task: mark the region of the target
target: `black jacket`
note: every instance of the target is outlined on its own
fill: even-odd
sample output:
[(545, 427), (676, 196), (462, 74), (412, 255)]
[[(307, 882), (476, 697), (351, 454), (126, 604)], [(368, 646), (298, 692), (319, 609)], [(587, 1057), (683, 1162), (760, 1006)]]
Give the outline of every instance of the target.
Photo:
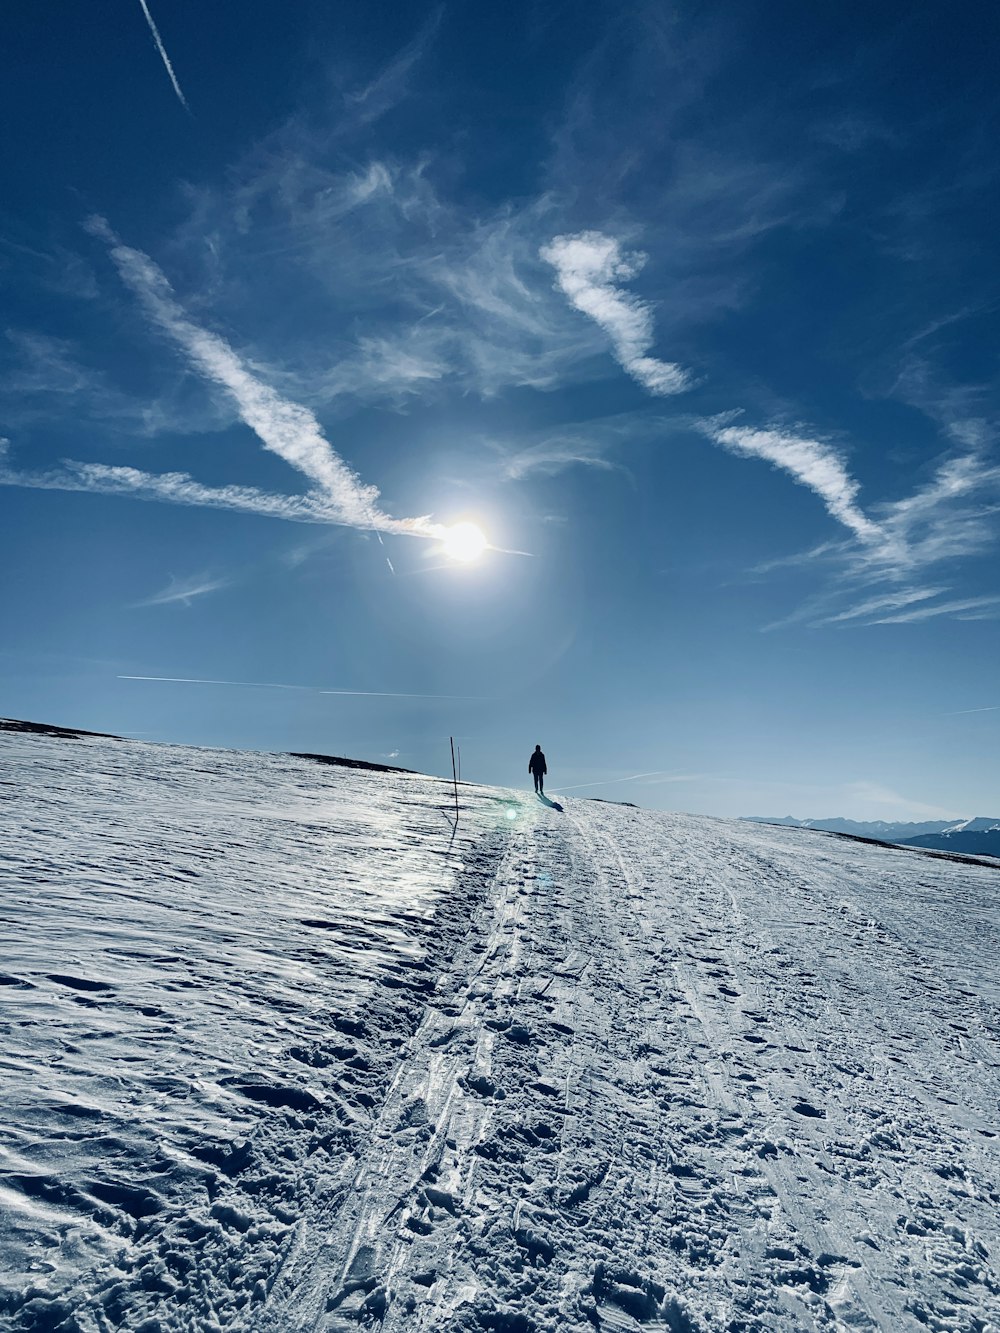
[(538, 772), (543, 774), (547, 774), (547, 767), (544, 754), (540, 751), (534, 751), (529, 759), (528, 772), (533, 773)]

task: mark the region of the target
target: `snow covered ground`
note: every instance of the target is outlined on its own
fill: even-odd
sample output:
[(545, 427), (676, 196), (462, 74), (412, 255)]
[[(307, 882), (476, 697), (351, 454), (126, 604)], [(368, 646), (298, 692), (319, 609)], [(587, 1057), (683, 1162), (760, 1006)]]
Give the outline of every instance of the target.
[(0, 735), (0, 958), (3, 1038), (0, 1047), (0, 1323), (12, 1329), (83, 1331), (424, 1329), (487, 1333), (658, 1327), (678, 1333), (853, 1329), (971, 1331), (1000, 1330), (1000, 870), (803, 831), (568, 800), (560, 813), (524, 793), (465, 787), (457, 830), (449, 819), (449, 787), (431, 778), (339, 769), (289, 757), (30, 735)]

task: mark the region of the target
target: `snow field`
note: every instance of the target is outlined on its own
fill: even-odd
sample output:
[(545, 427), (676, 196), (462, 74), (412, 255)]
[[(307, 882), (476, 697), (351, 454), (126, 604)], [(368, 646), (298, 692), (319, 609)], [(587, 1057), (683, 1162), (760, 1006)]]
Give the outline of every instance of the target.
[(656, 1327), (680, 1333), (770, 1333), (840, 1329), (996, 1333), (999, 1323), (1000, 872), (809, 832), (572, 801), (560, 815), (525, 795), (465, 787), (457, 830), (447, 819), (447, 787), (430, 778), (352, 772), (292, 759), (113, 742), (0, 737), (16, 785), (1, 787), (5, 1028), (0, 1069), (5, 1317), (13, 1330), (424, 1329), (503, 1333)]
[(302, 1224), (303, 1206), (327, 1189), (329, 1158), (341, 1161), (357, 1148), (442, 957), (465, 927), (455, 876), (474, 882), (477, 854), (472, 833), (455, 837), (440, 813), (440, 783), (361, 775), (285, 758), (90, 740), (0, 737), (8, 785), (1, 787), (4, 836), (0, 850), (3, 1037), (0, 1060), (3, 1311), (16, 1329), (203, 1329), (251, 1326)]

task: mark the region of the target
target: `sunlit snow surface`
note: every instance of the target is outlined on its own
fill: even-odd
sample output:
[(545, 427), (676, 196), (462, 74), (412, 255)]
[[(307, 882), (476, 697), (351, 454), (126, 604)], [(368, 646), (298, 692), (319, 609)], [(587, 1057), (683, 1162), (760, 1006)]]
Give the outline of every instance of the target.
[(425, 777), (352, 771), (288, 757), (0, 733), (0, 958), (2, 1013), (0, 1152), (1, 1317), (13, 1330), (130, 1330), (419, 1328), (485, 1333), (661, 1327), (678, 1333), (867, 1328), (968, 1333), (999, 1329), (1000, 869), (798, 830), (650, 813), (580, 800), (554, 811), (525, 794), (464, 787), (457, 831), (447, 785)]

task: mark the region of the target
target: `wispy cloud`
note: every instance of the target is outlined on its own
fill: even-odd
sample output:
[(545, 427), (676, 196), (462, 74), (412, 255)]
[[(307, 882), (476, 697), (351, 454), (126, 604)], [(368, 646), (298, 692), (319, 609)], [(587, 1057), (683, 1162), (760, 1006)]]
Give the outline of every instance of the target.
[(177, 97), (184, 109), (191, 114), (189, 105), (181, 88), (155, 22), (148, 7), (146, 0), (139, 0), (142, 10), (158, 51)]
[(1000, 705), (994, 705), (977, 708), (959, 710), (943, 713), (942, 716), (955, 716), (972, 714), (993, 711), (1000, 711)]
[(818, 494), (832, 516), (847, 527), (866, 544), (878, 541), (882, 535), (878, 526), (863, 513), (855, 502), (861, 486), (850, 475), (840, 454), (830, 444), (788, 431), (737, 426), (708, 427), (710, 437), (732, 453), (746, 457), (758, 457), (789, 473), (795, 480)]
[[(849, 563), (841, 561), (837, 563), (837, 577), (832, 587), (810, 598), (790, 614), (762, 627), (765, 632), (805, 623), (812, 628), (834, 626), (838, 628), (917, 623), (943, 616), (965, 621), (1000, 619), (1000, 596), (948, 597), (955, 590), (946, 585), (922, 587), (901, 581), (893, 591), (856, 601), (860, 587), (893, 578), (898, 581), (904, 576), (898, 571), (852, 569)], [(845, 595), (851, 604), (842, 610)]]
[(200, 433), (218, 430), (232, 423), (232, 412), (215, 396), (207, 395), (184, 369), (166, 376), (158, 394), (126, 392), (104, 372), (90, 364), (84, 343), (23, 328), (9, 328), (0, 339), (0, 408), (8, 430), (28, 427), (39, 421), (61, 426), (69, 416), (77, 427), (83, 421), (99, 422), (104, 429), (133, 436), (152, 437), (165, 433)]
[(876, 617), (871, 623), (880, 624), (901, 624), (918, 622), (946, 615), (962, 620), (1000, 619), (1000, 596), (979, 596), (923, 606), (903, 611), (897, 614)]
[(343, 524), (344, 518), (339, 508), (315, 491), (299, 496), (271, 494), (252, 487), (233, 485), (217, 487), (205, 486), (183, 473), (154, 474), (130, 467), (64, 460), (59, 467), (40, 471), (18, 470), (8, 465), (9, 441), (0, 440), (0, 484), (30, 488), (119, 495), (138, 499), (222, 509), (297, 522)]
[[(88, 301), (98, 297), (99, 288), (92, 267), (81, 255), (57, 240), (39, 236), (36, 225), (25, 220), (19, 224), (14, 224), (23, 239), (7, 234), (0, 234), (0, 263), (6, 251), (12, 252), (18, 256), (18, 278), (22, 281), (36, 283), (47, 291), (75, 299)], [(4, 219), (5, 233), (12, 220)]]
[(895, 611), (937, 597), (948, 590), (943, 587), (931, 587), (929, 588), (908, 588), (873, 597), (843, 611), (811, 621), (815, 625), (829, 625), (868, 618), (882, 612)]
[[(779, 426), (756, 427), (733, 422), (738, 412), (691, 424), (718, 445), (737, 456), (762, 459), (816, 493), (830, 514), (849, 534), (849, 540), (829, 541), (785, 563), (836, 567), (843, 576), (836, 590), (816, 597), (792, 615), (766, 628), (809, 620), (812, 624), (905, 623), (946, 615), (964, 618), (991, 618), (994, 607), (989, 599), (949, 597), (947, 583), (929, 588), (919, 576), (930, 567), (986, 550), (996, 539), (1000, 468), (991, 458), (983, 438), (983, 422), (954, 418), (959, 404), (950, 403), (949, 434), (964, 450), (943, 462), (930, 482), (901, 500), (862, 507), (860, 486), (839, 446), (802, 429)], [(616, 238), (594, 231), (558, 236), (539, 253), (556, 270), (558, 286), (574, 307), (587, 314), (609, 334), (621, 366), (654, 395), (688, 388), (691, 377), (679, 366), (648, 357), (654, 339), (652, 309), (620, 285), (636, 274), (644, 256), (626, 254)], [(578, 454), (569, 441), (555, 446), (550, 470), (578, 461), (601, 467), (604, 453)], [(509, 476), (531, 470), (534, 457), (543, 471), (550, 462), (545, 449), (541, 447), (509, 462)], [(854, 603), (844, 608), (844, 590)]]
[(66, 340), (29, 330), (7, 328), (3, 334), (12, 354), (12, 364), (5, 368), (3, 390), (5, 395), (51, 396), (63, 401), (76, 398), (91, 387), (95, 375), (77, 361), (70, 344)]
[(553, 476), (575, 465), (610, 471), (619, 467), (605, 456), (607, 445), (605, 439), (569, 434), (556, 434), (538, 443), (505, 455), (502, 464), (502, 474), (508, 480), (521, 481), (531, 476)]
[(976, 440), (973, 446), (942, 461), (928, 482), (907, 497), (886, 504), (876, 510), (880, 526), (886, 537), (883, 555), (890, 564), (909, 569), (919, 569), (947, 560), (982, 553), (997, 540), (997, 516), (1000, 512), (1000, 464), (991, 459), (983, 446)]
[(628, 473), (627, 455), (639, 443), (660, 442), (686, 428), (686, 419), (650, 412), (647, 407), (594, 418), (567, 422), (557, 427), (526, 432), (520, 429), (514, 439), (490, 436), (482, 441), (499, 458), (500, 474), (507, 481), (521, 481), (527, 478), (553, 476), (569, 469), (579, 467)]
[[(621, 288), (621, 283), (637, 274), (645, 258), (640, 254), (624, 254), (620, 241), (601, 232), (592, 231), (556, 237), (539, 252), (556, 270), (558, 285), (573, 306), (592, 318), (611, 338), (618, 361), (629, 374), (656, 396), (681, 392), (692, 384), (689, 373), (678, 365), (647, 356), (654, 340), (653, 317), (649, 305)], [(878, 525), (864, 513), (857, 502), (860, 485), (850, 474), (841, 453), (830, 443), (797, 432), (729, 424), (731, 417), (724, 423), (717, 420), (700, 426), (711, 439), (731, 452), (744, 457), (757, 457), (790, 474), (798, 483), (811, 489), (822, 499), (829, 513), (869, 547), (886, 539)]]
[[(249, 370), (232, 348), (219, 336), (191, 321), (178, 303), (164, 274), (146, 254), (121, 244), (103, 219), (94, 217), (88, 225), (92, 232), (108, 243), (113, 260), (124, 282), (135, 293), (152, 322), (175, 342), (203, 377), (227, 393), (243, 421), (254, 431), (264, 446), (309, 478), (317, 489), (309, 499), (313, 508), (323, 509), (326, 520), (358, 528), (439, 538), (445, 529), (425, 517), (397, 519), (378, 509), (379, 490), (362, 482), (330, 446), (313, 412), (283, 397)], [(150, 482), (148, 475), (131, 476), (132, 469), (97, 469), (80, 464), (79, 471), (91, 481), (112, 484), (119, 479), (126, 489), (136, 490)], [(243, 507), (244, 488), (238, 488), (237, 505), (228, 507)], [(194, 493), (188, 486), (186, 503), (194, 503)], [(172, 485), (178, 474), (168, 474)], [(154, 490), (162, 479), (151, 482)]]
[(237, 688), (270, 689), (307, 692), (321, 695), (384, 698), (404, 698), (408, 699), (481, 701), (481, 696), (466, 696), (342, 689), (269, 682), (243, 682), (204, 678), (185, 678), (130, 674), (119, 674), (117, 679), (140, 682), (189, 684)]
[[(916, 623), (944, 616), (965, 620), (996, 618), (998, 599), (986, 594), (960, 596), (951, 584), (937, 580), (931, 585), (924, 581), (929, 570), (939, 571), (987, 553), (1000, 537), (1000, 466), (990, 458), (983, 440), (968, 438), (974, 446), (941, 461), (927, 481), (906, 497), (872, 506), (872, 514), (880, 535), (874, 542), (829, 544), (808, 556), (836, 572), (836, 582), (826, 594), (814, 600), (790, 619), (810, 621), (813, 625), (884, 624)], [(845, 609), (844, 597), (852, 599)], [(882, 584), (883, 591), (870, 591)]]
[(300, 116), (280, 127), (233, 168), (230, 192), (203, 190), (182, 244), (192, 256), (204, 255), (203, 232), (210, 228), (227, 272), (252, 273), (251, 281), (260, 284), (261, 258), (289, 301), (307, 284), (310, 302), (328, 299), (330, 327), (351, 330), (336, 341), (315, 338), (312, 326), (282, 328), (281, 344), (253, 357), (287, 367), (276, 385), (302, 401), (347, 412), (360, 400), (406, 405), (408, 400), (437, 398), (456, 386), (486, 397), (512, 385), (546, 388), (594, 375), (595, 358), (605, 344), (599, 329), (580, 320), (550, 284), (551, 269), (539, 258), (539, 244), (553, 233), (558, 202), (547, 195), (476, 216), (434, 178), (434, 161), (375, 156), (359, 167), (356, 146), (341, 158), (339, 125), (314, 124)]
[(653, 315), (648, 304), (622, 288), (620, 284), (635, 276), (643, 266), (646, 257), (639, 252), (624, 253), (619, 240), (596, 231), (558, 236), (540, 250), (541, 257), (555, 268), (559, 287), (574, 307), (594, 320), (610, 336), (617, 360), (629, 374), (652, 393), (659, 395), (675, 394), (690, 388), (691, 378), (688, 372), (676, 364), (659, 360), (647, 355), (654, 341)]
[[(815, 627), (913, 623), (944, 616), (967, 620), (995, 618), (994, 600), (988, 596), (957, 596), (952, 583), (941, 580), (941, 570), (987, 553), (1000, 539), (1000, 465), (990, 455), (991, 442), (976, 424), (966, 422), (968, 429), (954, 437), (964, 448), (940, 461), (929, 478), (906, 497), (872, 505), (865, 514), (857, 504), (858, 486), (835, 451), (830, 458), (826, 442), (795, 436), (792, 442), (802, 445), (803, 480), (823, 495), (829, 510), (852, 530), (849, 539), (828, 541), (800, 553), (768, 562), (753, 571), (761, 575), (799, 567), (832, 574), (829, 585), (789, 615), (763, 627), (768, 631), (803, 622)], [(763, 436), (769, 450), (775, 437), (781, 449), (790, 439), (784, 431), (749, 432), (751, 447), (739, 450), (767, 455), (756, 447)], [(700, 427), (726, 447), (732, 447), (734, 427), (709, 421)], [(926, 579), (932, 569), (936, 573), (933, 584)]]
[(393, 335), (367, 335), (359, 338), (356, 353), (313, 378), (313, 388), (323, 400), (348, 395), (376, 399), (402, 406), (409, 398), (422, 394), (454, 373), (454, 364), (440, 329), (423, 327), (418, 324)]
[(220, 590), (230, 585), (230, 579), (203, 574), (181, 579), (171, 576), (168, 585), (157, 593), (134, 604), (137, 608), (178, 604), (189, 607), (195, 599)]
[(389, 61), (370, 82), (354, 91), (345, 94), (345, 100), (359, 123), (366, 124), (380, 117), (403, 100), (407, 91), (411, 72), (422, 59), (440, 27), (444, 9), (440, 6), (433, 10), (412, 40)]

